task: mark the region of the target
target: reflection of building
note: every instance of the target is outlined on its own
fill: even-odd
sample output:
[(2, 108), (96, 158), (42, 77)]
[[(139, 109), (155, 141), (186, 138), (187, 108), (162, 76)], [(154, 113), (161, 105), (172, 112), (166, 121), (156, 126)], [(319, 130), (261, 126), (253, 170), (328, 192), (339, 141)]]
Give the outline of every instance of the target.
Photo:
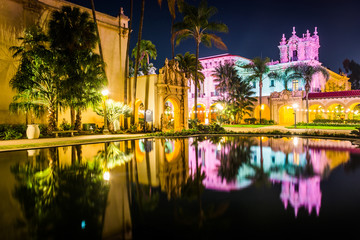
[(311, 178), (305, 179), (296, 179), (286, 180), (282, 181), (282, 188), (280, 196), (283, 202), (285, 208), (286, 210), (289, 203), (293, 206), (295, 214), (297, 217), (298, 211), (301, 207), (307, 208), (309, 215), (310, 215), (314, 207), (315, 211), (316, 209), (316, 214), (319, 215), (321, 204), (320, 176), (316, 176)]
[[(351, 85), (343, 74), (338, 74), (328, 69), (327, 70), (330, 76), (327, 82), (320, 73), (314, 75), (310, 84), (309, 105), (309, 117), (311, 121), (317, 118), (344, 119), (360, 119), (360, 90), (351, 90)], [(263, 79), (262, 96), (262, 107), (256, 102), (254, 112), (252, 117), (259, 118), (259, 112), (262, 111), (262, 118), (271, 119), (280, 124), (294, 124), (294, 118), (292, 105), (296, 103), (299, 107), (297, 110), (297, 121), (306, 121), (305, 92), (304, 90), (305, 86), (303, 79), (292, 78), (288, 81), (279, 81), (267, 77)], [(296, 64), (303, 63), (307, 63), (313, 66), (318, 66), (322, 64), (319, 61), (319, 50), (320, 44), (316, 26), (313, 35), (308, 30), (302, 36), (298, 37), (294, 27), (290, 38), (286, 39), (284, 33), (278, 46), (280, 53), (280, 61), (272, 61), (268, 64), (270, 71), (284, 72), (285, 69)], [(216, 118), (216, 114), (218, 110), (214, 107), (214, 101), (219, 98), (219, 94), (216, 90), (212, 75), (215, 68), (224, 63), (234, 63), (238, 66), (250, 63), (252, 61), (243, 57), (229, 54), (223, 54), (200, 59), (204, 69), (205, 81), (200, 87), (198, 98), (198, 104), (197, 109), (199, 118), (202, 122), (207, 123)], [(189, 95), (189, 117), (193, 117), (194, 113), (194, 86), (192, 86)], [(259, 85), (256, 81), (252, 83), (255, 92), (255, 96), (259, 96)], [(249, 74), (241, 68), (237, 67), (240, 76), (245, 77)]]
[[(347, 141), (294, 138), (261, 138), (252, 138), (255, 145), (250, 146), (251, 154), (248, 164), (243, 164), (239, 169), (235, 181), (228, 182), (219, 176), (219, 167), (224, 159), (225, 155), (230, 153), (225, 143), (225, 138), (215, 145), (208, 140), (198, 143), (198, 163), (206, 177), (203, 183), (206, 188), (221, 191), (238, 190), (251, 185), (256, 180), (256, 171), (263, 171), (268, 178), (273, 183), (280, 183), (282, 188), (280, 197), (286, 209), (289, 204), (293, 207), (296, 217), (300, 208), (306, 208), (310, 215), (314, 208), (318, 216), (321, 205), (321, 195), (320, 182), (323, 176), (326, 176), (329, 171), (335, 168), (340, 164), (347, 162), (350, 158), (350, 152), (360, 153), (360, 150)], [(191, 145), (191, 140), (189, 150), (189, 168), (190, 174), (196, 171), (195, 147)]]

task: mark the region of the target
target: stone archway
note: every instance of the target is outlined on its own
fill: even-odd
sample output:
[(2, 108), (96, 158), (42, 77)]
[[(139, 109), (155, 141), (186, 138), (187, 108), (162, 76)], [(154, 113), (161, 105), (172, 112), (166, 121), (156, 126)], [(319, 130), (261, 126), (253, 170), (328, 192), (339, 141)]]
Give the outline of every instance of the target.
[[(188, 81), (189, 80), (185, 78), (185, 74), (180, 71), (177, 61), (171, 60), (166, 59), (164, 67), (159, 70), (158, 80), (156, 84), (156, 102), (157, 116), (155, 116), (157, 126), (162, 130), (170, 130), (172, 127), (168, 128), (169, 124), (169, 120), (173, 122), (173, 130), (180, 130), (188, 127), (188, 91), (189, 87), (187, 85)], [(170, 110), (167, 112), (165, 111)]]
[(192, 108), (191, 115), (191, 119), (194, 119), (195, 117), (195, 112), (196, 110), (197, 112), (197, 118), (201, 124), (205, 124), (206, 116), (206, 106), (204, 104), (200, 103), (199, 102), (195, 111), (195, 107), (194, 105)]
[(288, 105), (284, 105), (279, 108), (279, 124), (282, 125), (289, 125), (294, 124), (294, 111), (292, 107)]

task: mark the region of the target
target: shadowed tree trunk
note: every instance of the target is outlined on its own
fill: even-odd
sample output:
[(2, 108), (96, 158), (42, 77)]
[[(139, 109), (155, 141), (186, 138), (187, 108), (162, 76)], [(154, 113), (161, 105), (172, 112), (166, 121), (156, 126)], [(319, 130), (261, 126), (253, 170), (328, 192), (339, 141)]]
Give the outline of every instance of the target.
[[(142, 0), (141, 5), (140, 25), (139, 28), (137, 46), (137, 55), (135, 61), (134, 81), (133, 85), (133, 89), (132, 106), (133, 111), (135, 114), (136, 109), (135, 108), (136, 97), (137, 81), (137, 74), (139, 66), (140, 53), (140, 49), (142, 34), (143, 23), (144, 17), (145, 4), (145, 0)], [(132, 124), (135, 124), (135, 115), (134, 113), (133, 115), (132, 120)]]

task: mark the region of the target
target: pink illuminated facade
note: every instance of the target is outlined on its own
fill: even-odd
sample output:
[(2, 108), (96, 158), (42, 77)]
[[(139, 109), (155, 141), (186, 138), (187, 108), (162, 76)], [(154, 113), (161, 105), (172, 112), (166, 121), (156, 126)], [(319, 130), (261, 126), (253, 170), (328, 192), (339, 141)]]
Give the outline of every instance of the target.
[[(293, 124), (292, 110), (291, 106), (296, 103), (299, 107), (297, 110), (297, 122), (306, 121), (306, 113), (304, 83), (303, 79), (292, 79), (288, 81), (286, 86), (289, 91), (285, 90), (284, 82), (269, 78), (263, 79), (262, 96), (262, 102), (263, 106), (259, 106), (256, 102), (253, 116), (247, 116), (258, 118), (259, 111), (262, 111), (262, 117), (268, 120), (273, 120), (277, 123), (282, 124)], [(219, 99), (219, 94), (216, 90), (212, 75), (216, 67), (227, 62), (234, 63), (240, 76), (244, 78), (249, 74), (242, 69), (241, 65), (247, 64), (252, 61), (239, 55), (225, 54), (201, 58), (200, 61), (204, 69), (205, 80), (198, 92), (198, 105), (196, 109), (194, 105), (195, 90), (193, 83), (189, 92), (188, 104), (189, 108), (189, 118), (194, 118), (194, 110), (197, 110), (199, 120), (203, 123), (208, 124), (216, 119), (217, 110), (214, 102)], [(279, 72), (285, 71), (289, 67), (301, 63), (305, 63), (316, 66), (322, 64), (319, 60), (319, 53), (320, 43), (317, 28), (315, 26), (313, 34), (308, 30), (300, 36), (297, 35), (295, 27), (293, 27), (291, 35), (288, 39), (283, 33), (278, 46), (280, 59), (277, 61), (272, 61), (268, 64), (270, 71)], [(330, 79), (327, 82), (321, 73), (314, 75), (310, 84), (310, 92), (315, 93), (319, 93), (335, 91), (340, 93), (343, 91), (350, 91), (351, 87), (347, 77), (327, 69), (330, 75)], [(255, 97), (259, 96), (259, 87), (257, 82), (252, 83)], [(332, 109), (324, 105), (322, 110), (331, 112)], [(356, 101), (360, 102), (360, 95), (356, 95)], [(350, 112), (355, 106), (348, 106)], [(314, 107), (317, 107), (318, 103), (313, 103)], [(345, 102), (341, 104), (347, 107)], [(323, 118), (329, 117), (324, 114)]]

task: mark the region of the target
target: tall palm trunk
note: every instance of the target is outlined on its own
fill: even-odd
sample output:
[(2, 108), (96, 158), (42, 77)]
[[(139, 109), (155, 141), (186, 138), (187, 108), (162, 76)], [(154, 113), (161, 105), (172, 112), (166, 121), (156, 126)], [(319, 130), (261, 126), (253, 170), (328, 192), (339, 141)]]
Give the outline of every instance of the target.
[(174, 43), (175, 41), (176, 40), (172, 38), (174, 31), (174, 20), (175, 20), (172, 16), (171, 20), (172, 18), (171, 23), (171, 43), (172, 59), (176, 58), (175, 57), (175, 52), (174, 47), (175, 43)]
[(104, 61), (102, 49), (100, 37), (98, 27), (96, 18), (96, 14), (94, 2), (93, 0), (89, 0), (91, 1), (92, 11), (95, 27), (96, 29), (96, 33), (98, 38), (98, 43), (99, 51), (103, 64), (104, 62)]
[(75, 109), (72, 105), (70, 108), (70, 123), (72, 127), (75, 125)]
[[(124, 103), (127, 104), (128, 104), (128, 88), (129, 70), (129, 57), (130, 39), (130, 35), (132, 30), (132, 26), (133, 8), (133, 0), (130, 0), (130, 16), (128, 28), (128, 33), (127, 38), (128, 36), (127, 43), (126, 52), (125, 69), (124, 88)], [(127, 119), (125, 119), (125, 128), (128, 128), (126, 127), (127, 123)]]
[(140, 45), (142, 36), (142, 32), (144, 15), (145, 4), (145, 0), (142, 0), (141, 9), (140, 23), (138, 35), (137, 50), (137, 55), (135, 61), (135, 66), (134, 79), (133, 90), (132, 95), (133, 93), (132, 102), (133, 110), (134, 112), (132, 120), (132, 124), (135, 124), (135, 105), (136, 97), (137, 79), (137, 74), (139, 65), (140, 53)]
[(198, 86), (198, 66), (197, 62), (198, 64), (199, 54), (199, 47), (200, 43), (201, 42), (197, 41), (196, 52), (195, 70), (195, 81), (194, 86), (195, 84), (195, 100), (194, 105), (195, 111), (194, 109), (195, 113), (195, 118), (193, 119), (197, 120), (198, 119), (197, 116), (197, 102), (198, 88), (197, 90)]
[(56, 124), (56, 116), (55, 107), (51, 106), (49, 106), (48, 111), (48, 129), (47, 129), (49, 134), (50, 134), (55, 130)]
[(81, 114), (81, 109), (79, 109), (81, 108), (77, 109), (75, 122), (74, 127), (75, 130), (80, 130), (81, 128), (81, 123), (82, 119)]
[(308, 96), (310, 88), (310, 86), (309, 79), (306, 79), (305, 91), (306, 93), (306, 122), (309, 123), (309, 115), (308, 100)]
[(259, 86), (259, 102), (260, 106), (259, 111), (259, 119), (261, 125), (262, 122), (262, 116), (261, 112), (262, 102), (262, 85), (263, 87), (262, 77), (260, 77)]

